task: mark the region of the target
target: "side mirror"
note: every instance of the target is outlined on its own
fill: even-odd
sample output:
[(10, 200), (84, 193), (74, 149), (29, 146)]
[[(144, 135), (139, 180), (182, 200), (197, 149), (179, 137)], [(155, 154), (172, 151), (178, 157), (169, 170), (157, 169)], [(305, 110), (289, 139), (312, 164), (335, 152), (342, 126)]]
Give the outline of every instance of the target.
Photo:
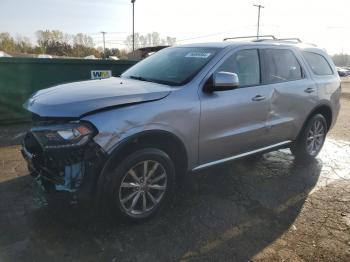
[(235, 88), (239, 87), (239, 79), (237, 74), (235, 73), (221, 71), (219, 72), (214, 73), (213, 78), (213, 84), (212, 91), (220, 91), (231, 90)]

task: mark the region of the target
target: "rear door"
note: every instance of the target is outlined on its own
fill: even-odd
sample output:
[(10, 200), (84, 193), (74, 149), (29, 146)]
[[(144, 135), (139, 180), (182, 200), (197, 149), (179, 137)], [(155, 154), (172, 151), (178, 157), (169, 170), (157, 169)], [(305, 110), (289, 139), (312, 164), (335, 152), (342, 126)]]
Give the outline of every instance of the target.
[(266, 122), (270, 105), (269, 104), (272, 88), (268, 85), (261, 85), (259, 53), (257, 49), (241, 49), (227, 55), (219, 65), (211, 71), (210, 76), (215, 72), (222, 71), (237, 73), (240, 82), (240, 86), (234, 90), (222, 91), (207, 93), (200, 89), (201, 110), (199, 148), (199, 160), (200, 164), (221, 160), (235, 155), (245, 153), (252, 150), (266, 146), (268, 143), (266, 129)]
[(317, 89), (315, 83), (311, 78), (303, 63), (301, 56), (296, 50), (283, 48), (266, 48), (261, 50), (262, 66), (262, 82), (272, 87), (272, 94), (270, 102), (271, 107), (267, 122), (267, 127), (269, 130), (269, 135), (270, 143), (273, 144), (289, 140), (293, 140), (298, 133), (305, 118), (314, 107), (317, 102)]
[(318, 95), (319, 99), (325, 101), (329, 101), (332, 107), (333, 114), (332, 118), (335, 119), (337, 116), (340, 106), (339, 99), (340, 101), (340, 86), (341, 82), (335, 67), (328, 55), (319, 50), (303, 50), (302, 54), (306, 61), (312, 73), (312, 77), (316, 83), (318, 88)]

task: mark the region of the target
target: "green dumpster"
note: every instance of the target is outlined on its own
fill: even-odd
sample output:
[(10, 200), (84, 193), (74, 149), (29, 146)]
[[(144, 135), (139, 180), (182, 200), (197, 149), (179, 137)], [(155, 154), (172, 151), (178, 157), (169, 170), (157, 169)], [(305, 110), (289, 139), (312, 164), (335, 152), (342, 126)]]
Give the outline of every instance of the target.
[(114, 76), (118, 76), (138, 61), (122, 60), (95, 60), (73, 59), (50, 59), (28, 58), (15, 58), (7, 57), (5, 58), (0, 58), (0, 124), (25, 121), (30, 119), (30, 115), (22, 108), (23, 103), (28, 99), (31, 94), (38, 90), (59, 84), (96, 78), (110, 75)]

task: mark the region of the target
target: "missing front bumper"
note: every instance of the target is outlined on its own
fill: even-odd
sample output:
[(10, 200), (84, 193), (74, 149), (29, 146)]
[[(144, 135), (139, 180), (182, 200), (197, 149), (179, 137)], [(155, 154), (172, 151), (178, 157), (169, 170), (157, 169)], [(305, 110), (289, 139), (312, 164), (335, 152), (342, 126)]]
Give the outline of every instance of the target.
[(91, 142), (84, 146), (72, 149), (60, 149), (47, 151), (43, 150), (39, 143), (35, 139), (29, 131), (24, 140), (22, 151), (22, 155), (27, 162), (30, 173), (37, 183), (46, 193), (62, 191), (73, 193), (78, 193), (82, 192), (86, 195), (92, 194), (95, 187), (98, 175), (105, 160), (105, 155), (99, 146), (95, 143)]

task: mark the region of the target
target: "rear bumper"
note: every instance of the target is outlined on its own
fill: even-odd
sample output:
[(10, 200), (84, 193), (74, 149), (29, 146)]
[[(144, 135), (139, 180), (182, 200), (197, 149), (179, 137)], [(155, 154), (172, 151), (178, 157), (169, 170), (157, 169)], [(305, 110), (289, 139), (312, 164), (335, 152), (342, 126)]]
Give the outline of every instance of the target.
[(340, 102), (337, 103), (337, 104), (333, 106), (333, 110), (332, 121), (331, 125), (328, 131), (332, 129), (336, 123), (340, 110), (341, 106)]

